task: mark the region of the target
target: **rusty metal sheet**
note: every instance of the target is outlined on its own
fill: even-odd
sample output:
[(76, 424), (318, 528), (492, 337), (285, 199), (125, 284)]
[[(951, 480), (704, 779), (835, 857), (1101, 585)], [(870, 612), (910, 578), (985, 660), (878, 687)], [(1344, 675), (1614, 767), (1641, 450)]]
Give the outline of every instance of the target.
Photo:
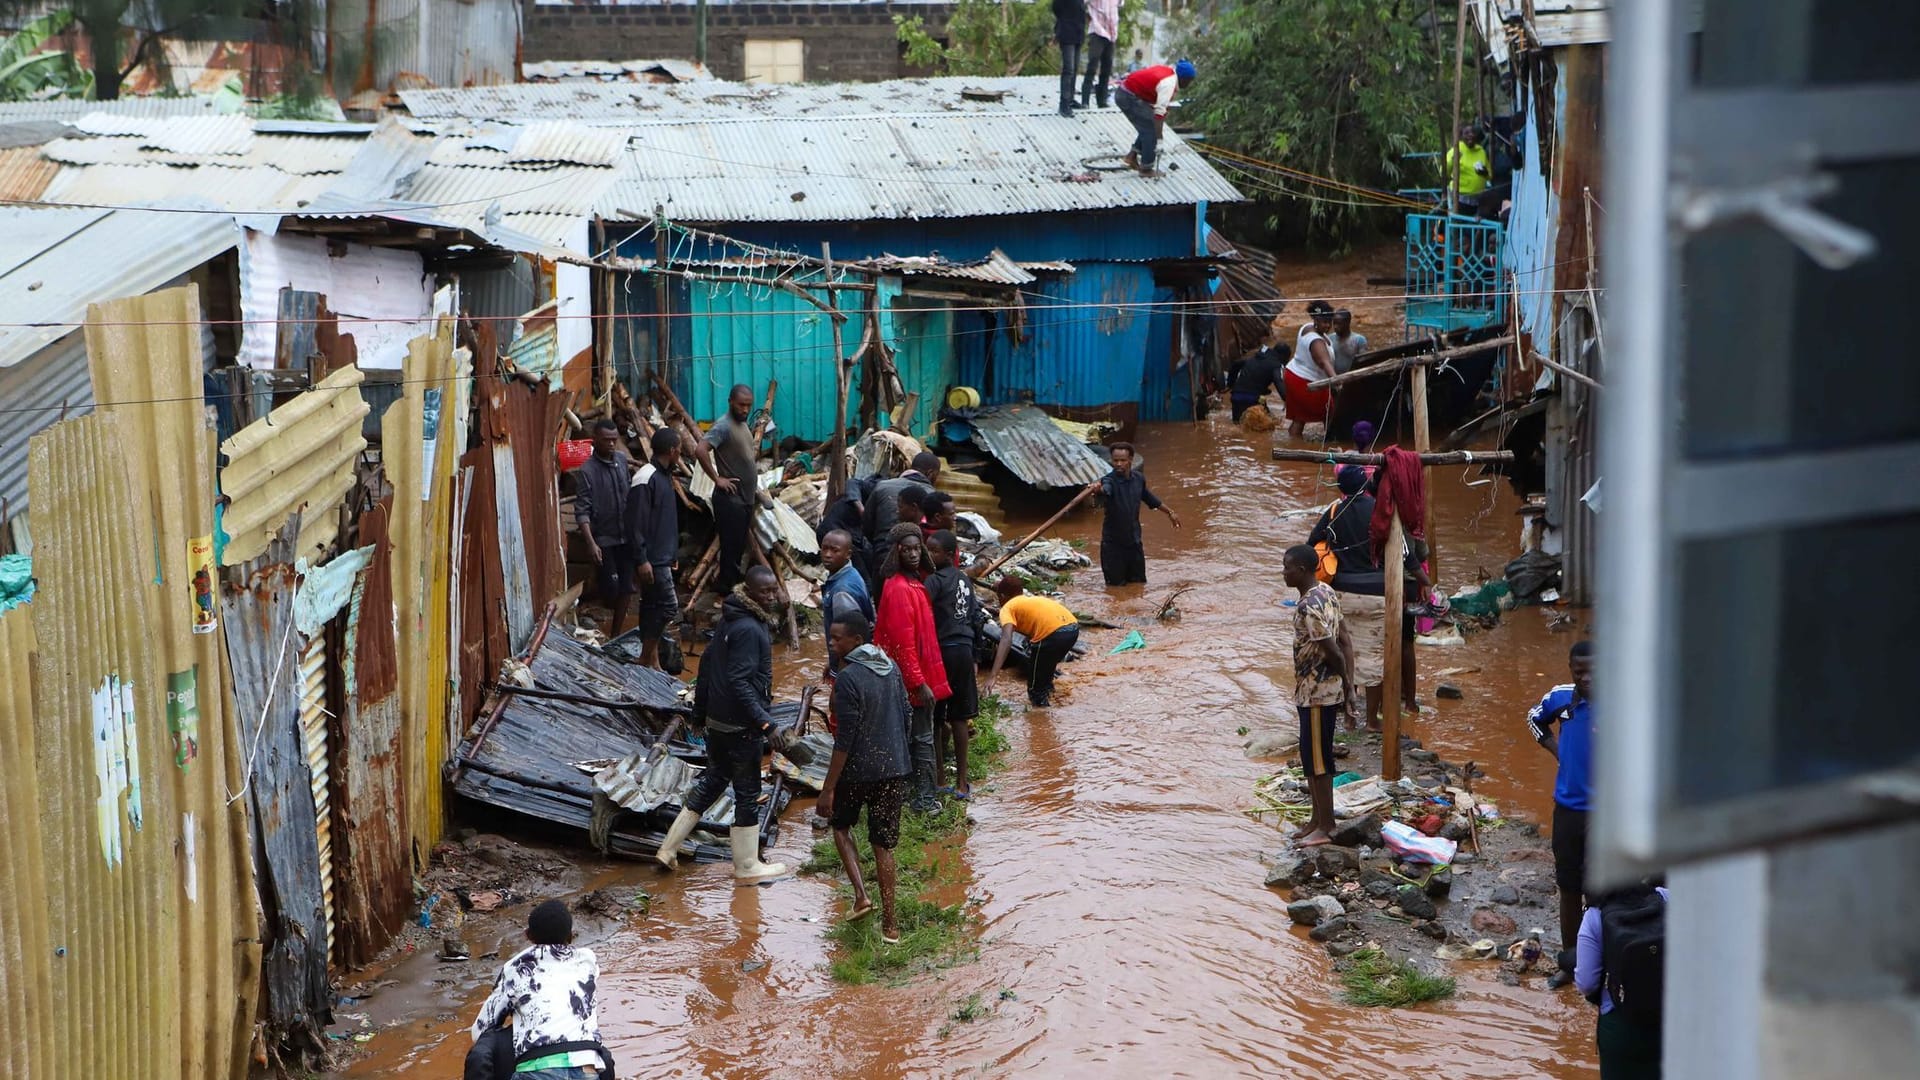
[[(68, 1063), (31, 1075), (152, 1075), (157, 1062), (175, 1062), (181, 1078), (236, 1075), (245, 1068), (259, 989), (258, 903), (244, 802), (230, 797), (240, 789), (244, 765), (221, 635), (195, 631), (214, 611), (212, 571), (192, 556), (211, 547), (215, 436), (204, 398), (198, 292), (189, 286), (89, 306), (85, 333), (98, 413), (48, 430), (30, 452), (35, 552), (46, 560), (34, 621), (43, 652), (39, 676), (62, 695), (40, 706), (51, 724), (90, 714), (93, 691), (135, 667), (135, 714), (147, 734), (141, 749), (165, 745), (157, 735), (176, 720), (192, 731), (185, 768), (168, 755), (147, 773), (145, 823), (158, 834), (136, 838), (165, 847), (154, 858), (178, 865), (158, 886), (167, 896), (148, 909), (130, 902), (131, 885), (87, 880), (84, 898), (59, 897), (65, 908), (111, 911), (117, 934), (138, 934), (126, 948), (154, 950), (131, 977), (124, 961), (79, 981), (116, 1011), (139, 1018), (136, 1033), (124, 1058), (89, 1027), (60, 1042), (55, 1051)], [(110, 594), (138, 585), (146, 601), (138, 612)], [(61, 433), (69, 424), (83, 424), (71, 441)], [(74, 1046), (88, 1046), (85, 1061), (74, 1058)], [(95, 1019), (76, 1009), (80, 1023)]]
[[(657, 670), (622, 663), (559, 632), (549, 633), (529, 665), (536, 688), (635, 704), (623, 708), (508, 693), (498, 716), (457, 749), (452, 784), (455, 793), (479, 802), (581, 830), (589, 828), (594, 800), (593, 774), (582, 763), (609, 762), (649, 748), (674, 715), (686, 711), (691, 700), (683, 683)], [(679, 808), (669, 803), (646, 814), (621, 814), (611, 830), (611, 850), (628, 856), (652, 853)], [(799, 721), (798, 705), (790, 702), (774, 706), (775, 726), (790, 727)], [(728, 858), (724, 843), (695, 845), (696, 857), (706, 862)], [(703, 757), (693, 746), (677, 741), (669, 746), (673, 754), (697, 762)], [(709, 822), (709, 829), (724, 829), (732, 819)]]
[(505, 589), (497, 538), (498, 518), (495, 506), (491, 448), (485, 445), (468, 452), (461, 460), (467, 498), (458, 547), (461, 587), (460, 597), (462, 634), (458, 665), (464, 711), (459, 716), (463, 732), (476, 713), (483, 694), (479, 687), (494, 678), (505, 660), (513, 655), (503, 608)]
[(335, 796), (336, 899), (341, 964), (354, 967), (374, 959), (403, 926), (412, 903), (409, 804), (403, 786), (405, 756), (401, 747), (402, 715), (394, 616), (392, 549), (388, 533), (391, 498), (360, 517), (358, 541), (377, 549), (353, 590), (343, 640), (343, 709), (331, 726)]
[(230, 460), (220, 473), (221, 492), (231, 500), (222, 522), (230, 537), (224, 556), (230, 565), (261, 555), (275, 531), (294, 513), (300, 513), (303, 526), (294, 554), (315, 563), (338, 535), (340, 502), (353, 484), (356, 462), (368, 444), (362, 434), (362, 420), (370, 409), (358, 389), (365, 377), (357, 367), (342, 367), (319, 384), (232, 435), (220, 448)]
[(1040, 489), (1081, 486), (1098, 481), (1112, 469), (1084, 442), (1061, 429), (1044, 410), (1032, 405), (1011, 405), (980, 411), (965, 419), (973, 430), (972, 440), (1006, 466), (1021, 480)]
[(328, 674), (332, 661), (325, 632), (308, 640), (300, 656), (299, 704), (302, 745), (306, 758), (315, 813), (318, 862), (326, 930), (326, 948), (329, 964), (332, 958), (335, 920), (333, 852), (331, 838), (331, 763), (328, 734)]
[(331, 1021), (331, 996), (327, 982), (326, 921), (317, 838), (317, 818), (300, 708), (300, 648), (293, 624), (293, 600), (298, 581), (292, 562), (299, 522), (288, 521), (264, 554), (227, 570), (220, 598), (234, 696), (248, 768), (244, 786), (251, 811), (256, 868), (267, 886), (260, 890), (266, 936), (262, 979), (270, 1041), (317, 1054), (323, 1047), (322, 1031)]

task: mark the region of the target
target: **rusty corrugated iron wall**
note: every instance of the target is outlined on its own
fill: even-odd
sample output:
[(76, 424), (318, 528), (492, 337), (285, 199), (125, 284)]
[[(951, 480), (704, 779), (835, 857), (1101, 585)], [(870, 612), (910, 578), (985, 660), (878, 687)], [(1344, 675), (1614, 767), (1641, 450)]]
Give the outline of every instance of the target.
[(382, 462), (393, 491), (390, 533), (398, 640), (404, 786), (416, 862), (422, 863), (445, 829), (441, 766), (447, 755), (447, 692), (450, 675), (445, 560), (449, 557), (452, 480), (458, 449), (454, 440), (463, 430), (455, 418), (464, 412), (466, 380), (455, 379), (457, 367), (450, 320), (441, 320), (434, 334), (412, 340), (404, 367), (403, 394), (382, 417)]
[(304, 525), (293, 554), (317, 563), (319, 554), (332, 544), (338, 531), (340, 502), (353, 483), (356, 461), (367, 444), (360, 430), (368, 408), (358, 388), (365, 377), (359, 369), (348, 365), (330, 374), (318, 385), (237, 432), (220, 447), (229, 460), (219, 475), (222, 493), (231, 500), (222, 522), (229, 536), (225, 560), (229, 565), (255, 558), (264, 551), (281, 525), (294, 513), (301, 513)]
[[(147, 469), (157, 446), (177, 447), (180, 461), (210, 463), (211, 436), (197, 416), (199, 339), (174, 327), (123, 327), (110, 335), (97, 322), (196, 318), (197, 305), (186, 291), (94, 309), (89, 332), (97, 372), (151, 365), (139, 386), (112, 386), (115, 398), (178, 398), (184, 409), (142, 404), (56, 424), (33, 441), (30, 468), (39, 593), (7, 621), (9, 755), (0, 764), (8, 794), (8, 893), (0, 898), (8, 999), (26, 1004), (30, 1015), (0, 1045), (8, 1076), (201, 1078), (243, 1075), (258, 1001), (259, 922), (244, 808), (231, 794), (240, 790), (242, 762), (216, 634), (192, 634), (199, 594), (189, 560), (190, 530), (211, 516), (210, 477), (191, 468)], [(32, 619), (31, 701), (17, 704), (24, 615)], [(14, 819), (15, 796), (36, 786), (33, 823)]]
[[(235, 1074), (244, 1064), (257, 1002), (260, 951), (258, 913), (244, 806), (231, 796), (241, 788), (243, 763), (225, 680), (224, 644), (207, 621), (214, 613), (210, 554), (214, 497), (214, 430), (203, 399), (202, 313), (196, 289), (190, 286), (89, 306), (85, 335), (100, 421), (68, 439), (57, 426), (32, 449), (33, 516), (44, 595), (35, 601), (42, 683), (53, 697), (41, 706), (52, 724), (90, 715), (95, 694), (137, 663), (148, 675), (130, 689), (144, 756), (166, 745), (159, 732), (179, 729), (180, 752), (143, 758), (144, 829), (133, 846), (158, 848), (141, 872), (148, 891), (137, 897), (130, 881), (74, 880), (64, 910), (94, 909), (119, 940), (117, 962), (73, 978), (99, 1006), (92, 1015), (77, 1009), (67, 1021), (81, 1026), (55, 1048), (88, 1075), (204, 1077)], [(125, 1048), (114, 1048), (94, 1027), (99, 1015), (128, 1016)], [(126, 603), (103, 609), (101, 595), (118, 580)], [(32, 1076), (64, 1076), (66, 1062)], [(75, 1046), (90, 1047), (84, 1061), (72, 1060)], [(104, 492), (125, 480), (117, 497)]]
[(334, 753), (331, 771), (340, 779), (335, 791), (336, 898), (341, 963), (351, 966), (370, 962), (401, 928), (412, 905), (409, 804), (404, 792), (401, 710), (393, 597), (392, 549), (387, 532), (390, 499), (360, 517), (358, 543), (377, 549), (354, 587), (344, 631), (344, 705), (331, 730)]
[(234, 697), (247, 764), (246, 801), (251, 810), (255, 865), (266, 933), (263, 972), (268, 1047), (316, 1055), (324, 1049), (322, 1030), (331, 1022), (326, 923), (314, 797), (301, 720), (300, 643), (292, 621), (297, 578), (292, 561), (301, 526), (296, 513), (262, 555), (227, 571), (220, 598)]

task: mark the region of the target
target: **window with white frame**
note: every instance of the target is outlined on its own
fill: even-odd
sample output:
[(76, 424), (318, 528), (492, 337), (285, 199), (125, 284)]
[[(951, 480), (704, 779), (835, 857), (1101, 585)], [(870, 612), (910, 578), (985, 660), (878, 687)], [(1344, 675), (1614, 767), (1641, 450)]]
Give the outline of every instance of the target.
[(1920, 7), (1855, 0), (1705, 0), (1698, 36), (1686, 34), (1683, 6), (1659, 0), (1619, 0), (1614, 9), (1609, 73), (1605, 264), (1608, 368), (1602, 448), (1606, 503), (1602, 524), (1596, 740), (1601, 752), (1594, 866), (1599, 882), (1624, 880), (1650, 867), (1920, 813), (1920, 738), (1906, 666), (1920, 654), (1920, 381), (1907, 320), (1920, 272), (1920, 61)]
[(750, 39), (745, 42), (744, 67), (744, 78), (746, 82), (778, 84), (804, 82), (805, 48), (802, 39)]

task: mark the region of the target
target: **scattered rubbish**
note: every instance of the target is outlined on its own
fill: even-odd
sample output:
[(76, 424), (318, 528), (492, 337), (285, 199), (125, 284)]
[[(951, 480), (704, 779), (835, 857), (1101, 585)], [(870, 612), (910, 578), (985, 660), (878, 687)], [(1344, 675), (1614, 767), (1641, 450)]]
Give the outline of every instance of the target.
[(1358, 772), (1346, 771), (1335, 776), (1332, 782), (1334, 788), (1338, 789), (1347, 785), (1355, 782), (1363, 778)]
[(1455, 842), (1438, 836), (1427, 836), (1401, 822), (1391, 821), (1382, 825), (1382, 837), (1387, 848), (1395, 854), (1408, 861), (1442, 865), (1450, 863), (1457, 852), (1458, 846)]
[(1498, 957), (1498, 944), (1490, 939), (1481, 939), (1469, 945), (1447, 944), (1439, 946), (1434, 952), (1436, 958), (1451, 961), (1476, 960), (1490, 960)]
[(1109, 656), (1129, 651), (1146, 649), (1146, 642), (1143, 636), (1138, 630), (1128, 632), (1125, 638), (1110, 651)]
[(509, 889), (472, 891), (465, 895), (466, 904), (469, 909), (476, 912), (485, 913), (520, 902), (524, 898)]
[(4, 612), (32, 600), (35, 588), (30, 555), (16, 554), (0, 555), (0, 612)]
[(437, 955), (440, 960), (447, 962), (456, 962), (470, 960), (472, 955), (470, 947), (464, 942), (451, 938), (445, 938), (442, 942)]
[(1460, 687), (1450, 682), (1441, 682), (1436, 686), (1435, 693), (1438, 698), (1450, 700), (1460, 700), (1464, 698), (1464, 693)]
[(1001, 543), (1003, 534), (995, 528), (980, 514), (970, 511), (962, 511), (955, 516), (959, 527), (957, 533), (961, 538), (983, 543), (996, 544)]
[(740, 971), (743, 973), (752, 973), (763, 969), (767, 967), (767, 961), (759, 959), (747, 959), (740, 962)]
[(1435, 633), (1417, 635), (1415, 640), (1418, 645), (1447, 647), (1465, 645), (1464, 638), (1457, 626), (1449, 625), (1442, 628), (1436, 629)]

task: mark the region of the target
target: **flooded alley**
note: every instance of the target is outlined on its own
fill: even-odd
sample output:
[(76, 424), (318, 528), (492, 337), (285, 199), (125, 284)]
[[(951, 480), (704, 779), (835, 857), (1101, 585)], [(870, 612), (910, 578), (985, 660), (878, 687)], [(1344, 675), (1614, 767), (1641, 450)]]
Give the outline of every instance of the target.
[[(1270, 461), (1271, 437), (1246, 434), (1219, 416), (1197, 425), (1147, 425), (1138, 441), (1149, 482), (1182, 513), (1181, 532), (1156, 516), (1146, 524), (1150, 585), (1107, 592), (1089, 570), (1066, 590), (1075, 609), (1145, 634), (1146, 650), (1107, 656), (1126, 630), (1087, 630), (1088, 657), (1067, 667), (1054, 709), (1011, 719), (1012, 754), (972, 805), (977, 824), (948, 857), (959, 860), (951, 901), (970, 900), (982, 919), (979, 959), (896, 986), (840, 987), (828, 975), (825, 927), (843, 909), (832, 878), (804, 877), (737, 891), (725, 868), (704, 865), (665, 879), (629, 866), (610, 876), (654, 894), (649, 914), (629, 921), (581, 925), (601, 964), (601, 1029), (625, 1076), (1229, 1076), (1292, 1070), (1315, 1077), (1583, 1077), (1593, 1075), (1591, 1009), (1572, 992), (1501, 985), (1496, 965), (1460, 964), (1458, 994), (1437, 1005), (1374, 1011), (1341, 1004), (1325, 952), (1288, 924), (1283, 893), (1263, 887), (1259, 854), (1278, 848), (1280, 833), (1243, 815), (1253, 784), (1280, 764), (1244, 758), (1245, 732), (1290, 722), (1289, 621), (1277, 569), (1282, 548), (1302, 539), (1312, 520), (1299, 512), (1330, 500), (1330, 469)], [(1569, 635), (1549, 632), (1545, 610), (1524, 607), (1459, 648), (1421, 648), (1423, 716), (1412, 732), (1448, 759), (1477, 761), (1489, 775), (1481, 791), (1533, 820), (1546, 820), (1553, 761), (1528, 738), (1522, 717), (1544, 688), (1562, 680)], [(473, 940), (474, 961), (437, 970), (439, 1001), (407, 1000), (419, 1018), (374, 1035), (367, 1058), (340, 1076), (455, 1075), (468, 1044), (465, 1028), (492, 973), (495, 941)], [(1444, 584), (1450, 589), (1500, 567), (1518, 547), (1519, 519), (1508, 487), (1456, 467), (1432, 474)], [(798, 862), (811, 842), (803, 805), (790, 811), (778, 852)], [(1481, 669), (1455, 678), (1466, 698), (1434, 701), (1431, 673), (1447, 666)], [(1058, 532), (1097, 543), (1098, 514), (1081, 512)], [(1169, 591), (1185, 585), (1177, 624), (1152, 618)], [(780, 697), (797, 693), (801, 667), (784, 661)], [(970, 1022), (952, 1016), (975, 993), (989, 1008)], [(1551, 910), (1525, 911), (1536, 925), (1551, 926)], [(808, 669), (822, 645), (807, 642)]]

